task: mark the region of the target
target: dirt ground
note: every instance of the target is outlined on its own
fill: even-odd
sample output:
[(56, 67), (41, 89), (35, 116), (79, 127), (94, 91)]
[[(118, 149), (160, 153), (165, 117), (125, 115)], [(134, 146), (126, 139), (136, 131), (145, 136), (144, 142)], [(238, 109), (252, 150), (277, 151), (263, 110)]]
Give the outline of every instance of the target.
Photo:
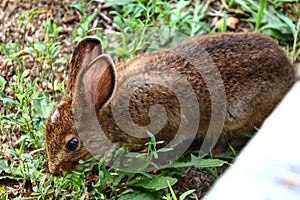
[[(11, 40), (14, 41), (21, 41), (25, 37), (30, 40), (43, 40), (45, 36), (45, 33), (41, 26), (52, 14), (53, 20), (57, 21), (58, 26), (64, 26), (59, 37), (61, 41), (66, 39), (71, 40), (72, 36), (71, 34), (75, 27), (75, 22), (81, 18), (80, 13), (74, 9), (70, 8), (70, 4), (78, 1), (72, 0), (54, 0), (50, 1), (46, 0), (21, 0), (17, 1), (13, 0), (1, 0), (0, 5), (0, 43), (4, 44)], [(211, 186), (214, 181), (214, 177), (210, 172), (193, 168), (191, 168), (185, 177), (178, 177), (179, 181), (174, 188), (177, 194), (179, 194), (189, 189), (197, 188), (197, 195), (196, 199), (203, 196)], [(92, 14), (95, 9), (101, 10), (93, 23), (93, 27), (97, 27), (101, 28), (100, 33), (105, 34), (112, 31), (117, 32), (120, 30), (113, 24), (112, 17), (109, 13), (110, 9), (104, 6), (104, 0), (99, 0), (93, 2), (87, 10), (87, 13)], [(26, 18), (22, 18), (22, 13), (32, 9), (46, 13), (41, 15), (35, 15), (28, 25), (26, 31), (19, 23)], [(0, 52), (0, 75), (4, 77), (8, 80), (14, 75), (14, 68), (3, 65), (3, 56)], [(64, 57), (70, 55), (72, 52), (73, 48), (71, 43), (64, 42), (59, 57)], [(67, 71), (65, 65), (62, 65), (55, 69), (57, 70), (55, 79), (60, 82), (64, 79)], [(35, 76), (35, 68), (37, 67), (33, 60), (29, 58), (24, 67), (30, 69), (32, 78)], [(241, 24), (238, 30), (245, 30), (250, 28), (245, 24)], [(43, 90), (50, 91), (51, 87), (44, 86)], [(218, 8), (220, 5), (216, 2), (212, 7)], [(224, 171), (226, 167), (219, 168), (220, 173)], [(212, 18), (207, 20), (212, 22)], [(0, 186), (3, 180), (0, 180)], [(28, 34), (24, 34), (25, 31)]]

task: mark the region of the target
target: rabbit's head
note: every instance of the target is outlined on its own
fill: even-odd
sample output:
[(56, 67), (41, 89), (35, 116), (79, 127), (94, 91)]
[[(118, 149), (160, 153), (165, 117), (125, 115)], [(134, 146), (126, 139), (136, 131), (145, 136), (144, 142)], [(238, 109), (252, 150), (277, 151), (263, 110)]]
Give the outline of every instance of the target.
[[(80, 131), (84, 128), (86, 132), (93, 131), (89, 129), (92, 122), (88, 122), (95, 114), (95, 110), (99, 110), (106, 106), (112, 96), (116, 86), (115, 83), (116, 79), (115, 68), (112, 61), (107, 55), (103, 55), (102, 44), (100, 40), (96, 38), (88, 37), (81, 41), (76, 47), (70, 63), (70, 70), (66, 87), (66, 94), (60, 103), (55, 107), (53, 109), (46, 123), (45, 136), (46, 148), (50, 173), (55, 174), (68, 171), (71, 167), (73, 163), (88, 154), (87, 148), (83, 144), (79, 136)], [(87, 135), (89, 138), (91, 135)]]

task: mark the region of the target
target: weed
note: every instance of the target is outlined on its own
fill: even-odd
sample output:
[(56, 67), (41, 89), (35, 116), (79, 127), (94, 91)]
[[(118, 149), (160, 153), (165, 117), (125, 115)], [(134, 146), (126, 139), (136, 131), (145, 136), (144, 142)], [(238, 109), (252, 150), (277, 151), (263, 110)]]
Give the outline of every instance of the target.
[[(236, 3), (241, 6), (241, 10), (242, 10), (250, 14), (250, 17), (245, 19), (256, 32), (261, 32), (271, 36), (280, 40), (290, 41), (290, 37), (293, 33), (289, 26), (282, 18), (284, 16), (280, 11), (275, 9), (275, 7), (279, 2), (279, 1), (276, 2), (274, 7), (274, 3), (275, 1), (268, 0), (270, 1), (262, 1), (260, 3), (256, 1), (250, 0), (243, 1), (241, 0), (235, 0)], [(256, 24), (255, 28), (253, 28), (253, 24)], [(266, 6), (268, 2), (268, 6)]]
[(292, 20), (291, 21), (288, 17), (281, 15), (279, 15), (279, 18), (283, 20), (288, 26), (292, 33), (293, 37), (293, 41), (292, 52), (290, 54), (291, 59), (292, 57), (292, 62), (294, 63), (299, 55), (300, 55), (300, 41), (298, 41), (298, 37), (300, 33), (300, 18), (298, 19), (298, 23), (295, 25)]
[(19, 26), (23, 27), (23, 31), (24, 33), (23, 35), (21, 49), (23, 49), (25, 47), (27, 35), (27, 28), (29, 23), (35, 15), (38, 15), (43, 14), (47, 12), (46, 10), (36, 11), (34, 10), (36, 9), (33, 9), (27, 12), (23, 12), (18, 18)]
[(258, 12), (255, 26), (255, 30), (253, 31), (258, 32), (258, 30), (260, 26), (263, 16), (263, 12), (266, 6), (266, 0), (262, 0), (260, 3), (259, 9)]
[(149, 161), (151, 161), (153, 157), (156, 159), (158, 158), (157, 149), (157, 145), (162, 144), (165, 142), (163, 141), (158, 141), (157, 143), (155, 137), (151, 132), (147, 131), (147, 135), (150, 137), (151, 141), (145, 144), (147, 147), (148, 158), (146, 159)]
[(89, 34), (93, 32), (97, 35), (99, 36), (98, 32), (97, 31), (102, 29), (100, 29), (95, 27), (91, 28), (91, 24), (97, 15), (98, 14), (98, 10), (95, 10), (93, 14), (89, 16), (88, 15), (86, 12), (86, 10), (90, 5), (92, 2), (93, 1), (88, 1), (87, 4), (85, 0), (81, 0), (76, 3), (72, 3), (70, 6), (71, 8), (75, 8), (81, 12), (82, 16), (81, 20), (77, 23), (79, 28), (72, 31), (72, 35), (75, 39), (73, 40), (73, 44), (76, 44), (85, 37), (89, 35)]

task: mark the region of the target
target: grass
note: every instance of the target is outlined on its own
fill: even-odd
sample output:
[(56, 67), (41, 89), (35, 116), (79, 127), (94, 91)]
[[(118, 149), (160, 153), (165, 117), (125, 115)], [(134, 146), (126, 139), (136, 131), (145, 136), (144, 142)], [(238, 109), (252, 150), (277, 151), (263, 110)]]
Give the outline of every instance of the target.
[[(103, 40), (106, 52), (121, 58), (125, 61), (129, 57), (142, 51), (160, 49), (174, 44), (191, 36), (218, 31), (227, 31), (225, 18), (222, 28), (211, 26), (209, 8), (213, 1), (197, 1), (193, 2), (180, 0), (175, 3), (158, 0), (118, 1), (110, 1), (106, 3), (114, 22), (120, 31), (106, 35), (101, 34), (101, 28), (91, 28), (93, 22), (100, 12), (96, 10), (89, 16), (86, 11), (93, 1), (86, 3), (82, 0), (70, 5), (70, 7), (79, 11), (82, 17), (72, 32), (72, 40), (60, 41), (59, 34), (63, 28), (51, 16), (41, 24), (45, 34), (44, 40), (32, 40), (28, 38), (28, 25), (35, 15), (46, 15), (46, 10), (29, 10), (18, 17), (19, 24), (25, 32), (21, 41), (11, 41), (1, 44), (0, 49), (1, 53), (5, 58), (2, 63), (2, 68), (9, 68), (13, 70), (14, 76), (10, 79), (0, 76), (0, 96), (1, 108), (0, 117), (1, 121), (0, 130), (0, 135), (3, 142), (0, 146), (0, 199), (68, 199), (72, 198), (79, 199), (159, 199), (182, 199), (195, 191), (189, 190), (181, 196), (174, 193), (173, 188), (179, 177), (185, 173), (191, 166), (205, 168), (217, 178), (218, 174), (215, 167), (226, 164), (226, 161), (211, 159), (200, 159), (192, 155), (187, 156), (169, 166), (158, 173), (127, 173), (120, 171), (106, 168), (105, 163), (92, 159), (80, 162), (81, 169), (59, 177), (52, 176), (48, 172), (43, 138), (44, 130), (44, 123), (52, 108), (64, 93), (64, 81), (57, 81), (57, 69), (66, 63), (70, 57), (59, 57), (64, 43), (75, 44), (87, 35), (96, 35)], [(228, 9), (224, 9), (222, 15), (226, 17), (231, 13), (244, 12), (246, 17), (239, 19), (253, 31), (262, 32), (287, 43), (286, 50), (293, 63), (299, 58), (300, 50), (299, 33), (300, 29), (299, 10), (292, 2), (286, 3), (277, 0), (261, 1), (260, 5), (257, 1), (225, 0), (225, 4)], [(37, 75), (32, 76), (26, 64), (30, 57), (37, 65)], [(159, 141), (151, 140), (148, 146), (151, 158), (156, 156), (156, 145)], [(295, 14), (291, 17), (287, 16), (282, 6), (287, 6)], [(110, 40), (114, 37), (118, 40)]]

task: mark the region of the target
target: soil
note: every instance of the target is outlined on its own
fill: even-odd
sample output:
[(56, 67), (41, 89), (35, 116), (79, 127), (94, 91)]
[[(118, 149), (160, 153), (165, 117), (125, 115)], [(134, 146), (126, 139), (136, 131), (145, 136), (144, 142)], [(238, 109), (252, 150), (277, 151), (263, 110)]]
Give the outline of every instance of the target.
[[(44, 41), (45, 33), (42, 27), (42, 23), (46, 22), (52, 15), (52, 20), (57, 21), (57, 25), (64, 28), (60, 31), (59, 40), (62, 41), (72, 41), (72, 31), (77, 27), (76, 23), (82, 16), (78, 10), (70, 7), (71, 4), (78, 2), (75, 0), (54, 0), (50, 1), (46, 0), (21, 0), (17, 1), (13, 0), (2, 0), (0, 3), (0, 43), (5, 44), (11, 41), (23, 41), (24, 37), (31, 41), (36, 40)], [(180, 194), (187, 190), (195, 188), (197, 191), (189, 198), (194, 199), (201, 199), (215, 181), (215, 177), (209, 172), (205, 170), (196, 168), (191, 168), (186, 172), (186, 176), (180, 176), (177, 184), (173, 188), (177, 194)], [(119, 32), (118, 27), (113, 22), (112, 16), (108, 12), (112, 9), (109, 7), (105, 7), (104, 0), (96, 0), (86, 9), (89, 16), (97, 9), (100, 11), (92, 24), (93, 27), (101, 28), (100, 34), (106, 34), (112, 32)], [(8, 66), (4, 64), (4, 56), (0, 51), (0, 75), (4, 77), (7, 81), (15, 78), (14, 66)], [(208, 17), (206, 21), (213, 24), (222, 17), (218, 13), (218, 11), (223, 9), (222, 1), (215, 1), (210, 8), (215, 14)], [(30, 76), (34, 79), (37, 75), (38, 67), (35, 60), (33, 58), (27, 57), (23, 67), (30, 70)], [(34, 15), (32, 19), (28, 24), (26, 30), (19, 24), (25, 19), (23, 13), (30, 10), (39, 11), (45, 14)], [(62, 64), (56, 68), (56, 74), (55, 81), (60, 82), (66, 78), (67, 70), (66, 65)], [(73, 45), (71, 42), (62, 42), (62, 50), (58, 57), (67, 57), (72, 53)], [(16, 181), (0, 180), (0, 186), (4, 184), (12, 186), (16, 189), (13, 193), (23, 190)], [(249, 25), (245, 23), (240, 23), (234, 31), (250, 31)], [(42, 85), (43, 90), (50, 94), (53, 89), (50, 85)], [(218, 168), (218, 173), (220, 174), (227, 168), (226, 166)], [(236, 13), (235, 16), (246, 15), (245, 13)], [(291, 11), (287, 13), (291, 15)]]

